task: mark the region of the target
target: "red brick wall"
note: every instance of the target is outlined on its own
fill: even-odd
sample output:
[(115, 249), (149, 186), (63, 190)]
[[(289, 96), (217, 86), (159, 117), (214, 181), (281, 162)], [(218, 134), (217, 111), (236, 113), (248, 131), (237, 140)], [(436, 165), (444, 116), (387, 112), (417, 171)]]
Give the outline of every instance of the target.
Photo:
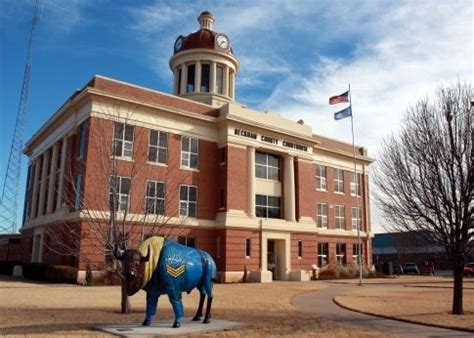
[(242, 210), (247, 211), (247, 199), (248, 175), (248, 166), (247, 153), (246, 149), (230, 146), (228, 147), (227, 164), (227, 177), (229, 178), (227, 182), (227, 191), (226, 195), (227, 199), (227, 208), (230, 209)]
[[(179, 188), (181, 184), (195, 185), (198, 189), (198, 200), (197, 219), (214, 219), (218, 209), (219, 199), (219, 180), (215, 179), (219, 176), (219, 167), (217, 151), (217, 147), (215, 143), (199, 139), (199, 155), (198, 170), (188, 170), (180, 168), (181, 154), (181, 135), (168, 134), (168, 163), (166, 167), (147, 163), (149, 129), (134, 126), (133, 161), (116, 159), (116, 175), (132, 178), (130, 202), (130, 213), (144, 213), (146, 181), (151, 180), (163, 181), (166, 185), (165, 189), (166, 193), (165, 197), (166, 215), (177, 216), (179, 204)], [(114, 122), (95, 118), (91, 118), (90, 131), (84, 191), (85, 208), (97, 210), (106, 210), (109, 192), (108, 179), (112, 172), (113, 161), (110, 157), (112, 143)]]
[[(254, 271), (260, 269), (261, 255), (260, 256), (261, 249), (260, 236), (259, 231), (243, 230), (225, 230), (225, 262), (223, 267), (225, 271)], [(251, 256), (248, 258), (245, 257), (245, 245), (247, 237), (251, 239)]]
[[(311, 270), (311, 265), (316, 264), (317, 260), (317, 240), (316, 235), (311, 234), (293, 233), (291, 235), (291, 270)], [(302, 254), (301, 258), (298, 257), (298, 241), (302, 241)]]

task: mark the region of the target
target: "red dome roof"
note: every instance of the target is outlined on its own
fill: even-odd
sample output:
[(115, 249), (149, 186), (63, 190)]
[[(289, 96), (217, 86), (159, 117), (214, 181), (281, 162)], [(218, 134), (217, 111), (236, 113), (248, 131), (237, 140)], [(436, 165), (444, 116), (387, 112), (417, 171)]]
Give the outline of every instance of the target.
[(219, 47), (216, 41), (217, 36), (225, 34), (218, 33), (208, 29), (202, 28), (195, 32), (183, 37), (183, 41), (182, 46), (179, 50), (175, 50), (174, 53), (175, 54), (182, 51), (201, 48), (208, 49), (212, 49), (221, 52), (229, 54), (233, 54), (232, 48), (229, 41), (229, 47), (224, 49)]

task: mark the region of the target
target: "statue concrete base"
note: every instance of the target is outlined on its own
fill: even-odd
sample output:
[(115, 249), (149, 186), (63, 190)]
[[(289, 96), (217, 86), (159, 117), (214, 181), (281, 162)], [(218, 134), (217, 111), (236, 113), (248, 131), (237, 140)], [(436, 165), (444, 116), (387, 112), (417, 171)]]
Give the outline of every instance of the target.
[(181, 328), (172, 328), (173, 319), (154, 321), (151, 326), (141, 326), (141, 324), (126, 324), (122, 325), (118, 324), (106, 325), (99, 325), (94, 327), (95, 329), (123, 337), (154, 336), (162, 336), (202, 334), (210, 332), (214, 332), (225, 331), (238, 328), (242, 326), (242, 324), (238, 322), (214, 319), (211, 319), (211, 323), (207, 324), (204, 324), (200, 321), (193, 321), (190, 319), (184, 319), (181, 324)]

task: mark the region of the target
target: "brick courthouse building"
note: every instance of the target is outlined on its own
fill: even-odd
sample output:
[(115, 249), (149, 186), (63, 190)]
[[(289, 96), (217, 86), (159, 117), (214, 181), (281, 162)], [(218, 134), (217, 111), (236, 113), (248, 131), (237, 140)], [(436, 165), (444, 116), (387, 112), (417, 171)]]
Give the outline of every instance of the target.
[[(308, 280), (314, 264), (320, 267), (337, 263), (355, 265), (357, 257), (357, 225), (361, 224), (362, 252), (364, 265), (371, 265), (371, 240), (367, 168), (372, 161), (363, 147), (356, 147), (357, 181), (353, 175), (353, 145), (313, 134), (311, 128), (302, 121), (296, 122), (272, 113), (254, 111), (235, 101), (235, 82), (239, 67), (228, 37), (212, 30), (213, 15), (205, 11), (199, 16), (200, 30), (185, 36), (178, 36), (169, 64), (174, 76), (174, 91), (172, 95), (96, 75), (84, 88), (75, 92), (26, 144), (25, 153), (30, 158), (23, 226), (21, 230), (21, 261), (76, 266), (81, 280), (87, 264), (93, 263), (94, 269), (99, 269), (106, 262), (105, 250), (100, 250), (90, 242), (96, 240), (90, 233), (87, 218), (93, 210), (104, 211), (108, 210), (109, 185), (112, 181), (119, 191), (120, 202), (115, 209), (137, 216), (145, 210), (149, 214), (163, 214), (169, 224), (162, 227), (163, 233), (209, 252), (215, 258), (221, 280), (227, 282), (242, 280), (243, 276), (255, 281), (288, 280)], [(48, 235), (48, 228), (60, 232), (66, 225), (81, 233), (77, 258), (55, 254), (50, 248), (56, 244)], [(113, 155), (116, 165), (114, 173), (107, 179), (100, 175), (101, 163), (109, 162)], [(131, 179), (129, 173), (132, 166), (141, 166), (139, 173)], [(105, 155), (97, 144), (109, 144)]]

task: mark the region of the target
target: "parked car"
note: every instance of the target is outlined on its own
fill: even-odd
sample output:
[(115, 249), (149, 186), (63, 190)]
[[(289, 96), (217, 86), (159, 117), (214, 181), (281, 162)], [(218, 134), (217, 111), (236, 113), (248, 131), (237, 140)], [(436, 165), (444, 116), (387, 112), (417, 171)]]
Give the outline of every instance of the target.
[(418, 267), (420, 274), (434, 275), (435, 273), (434, 265), (432, 262), (428, 262), (426, 261), (419, 264), (418, 263)]
[(473, 276), (474, 276), (474, 262), (470, 262), (470, 263), (465, 264), (464, 271), (464, 276), (468, 277)]
[(420, 273), (420, 271), (416, 263), (407, 262), (409, 263), (401, 263), (402, 273), (407, 274), (413, 273), (419, 275)]

